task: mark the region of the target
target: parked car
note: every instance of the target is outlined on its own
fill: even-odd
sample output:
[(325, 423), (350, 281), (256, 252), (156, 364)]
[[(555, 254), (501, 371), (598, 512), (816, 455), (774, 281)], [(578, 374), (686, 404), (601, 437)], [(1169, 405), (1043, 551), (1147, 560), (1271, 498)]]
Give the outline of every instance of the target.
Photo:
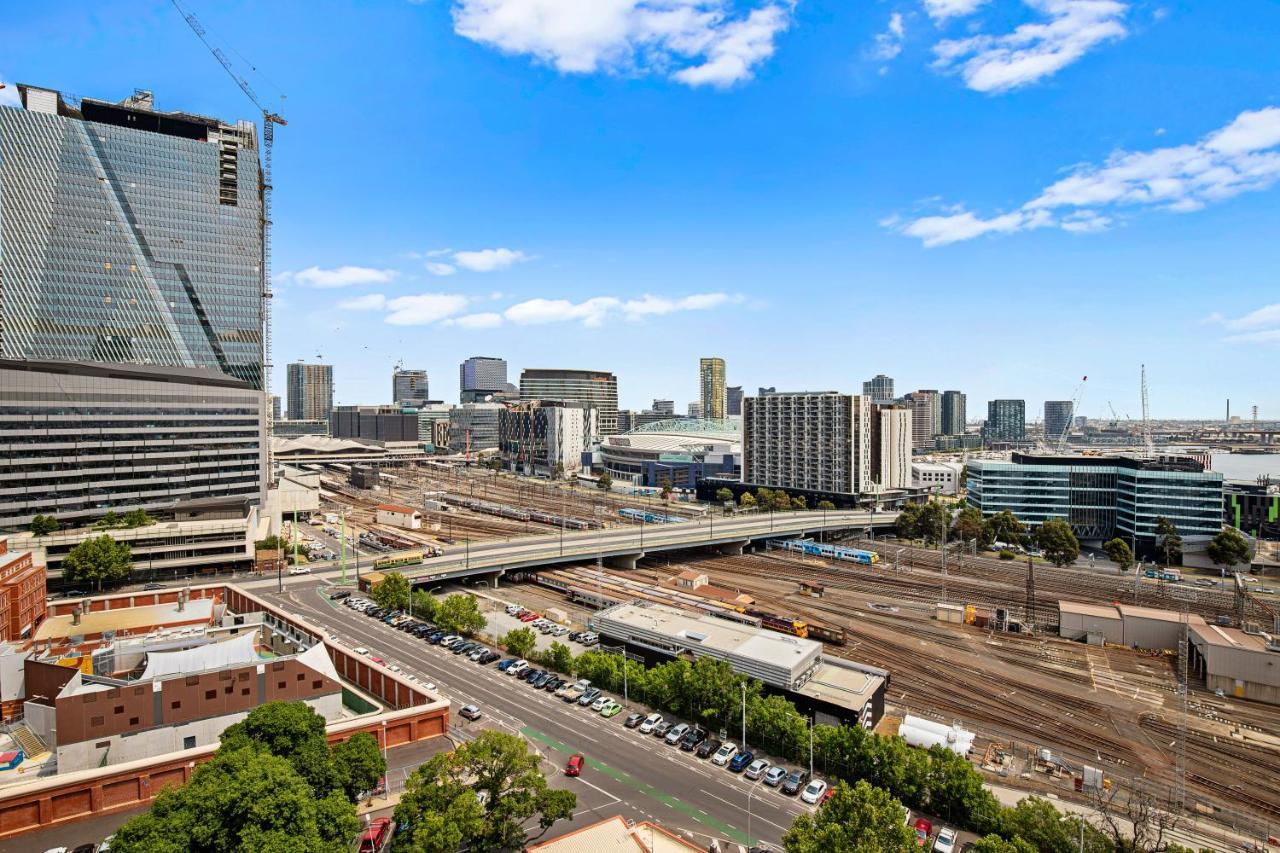
[(668, 721), (663, 721), (655, 726), (652, 732), (653, 735), (660, 738), (664, 738), (667, 732), (669, 731), (673, 724)]
[(472, 704), (469, 704), (462, 707), (459, 712), (460, 716), (472, 721), (479, 720), (482, 716), (482, 714), (478, 707)]
[(754, 759), (745, 769), (744, 776), (749, 779), (756, 780), (761, 778), (770, 766), (769, 762), (763, 759)]
[(697, 748), (695, 753), (698, 758), (705, 759), (709, 757), (714, 753), (719, 750), (722, 744), (721, 741), (715, 738), (707, 737)]
[(606, 704), (612, 701), (612, 699), (606, 696), (600, 696), (591, 705), (591, 710), (598, 712), (604, 708)]
[(529, 665), (526, 660), (521, 659), (512, 664), (506, 671), (507, 675), (518, 677), (520, 674), (528, 669)]
[(472, 661), (477, 662), (488, 653), (489, 650), (481, 646), (472, 651), (467, 657)]
[[(153, 591), (168, 588), (165, 584), (151, 582), (144, 585), (142, 589), (145, 591)], [(331, 597), (331, 600), (338, 600), (338, 599)]]
[(291, 575), (302, 575), (311, 573), (310, 568), (306, 566), (295, 565), (291, 567), (288, 572)]
[(734, 755), (728, 766), (729, 771), (735, 773), (741, 772), (754, 761), (754, 756), (752, 752), (748, 751), (743, 751)]
[(918, 818), (913, 825), (917, 846), (924, 847), (928, 846), (929, 838), (932, 832), (932, 825), (926, 818)]
[(589, 706), (600, 696), (601, 692), (599, 688), (591, 687), (584, 691), (577, 701), (581, 706)]
[(828, 786), (825, 781), (816, 779), (809, 782), (800, 794), (802, 801), (811, 804), (817, 804), (822, 797), (827, 793)]
[(787, 770), (780, 766), (772, 766), (767, 769), (764, 774), (762, 780), (764, 784), (773, 787), (778, 787), (787, 776)]
[(690, 728), (689, 724), (681, 723), (672, 727), (665, 736), (666, 743), (673, 745), (677, 745)]
[(809, 779), (808, 771), (798, 769), (790, 772), (783, 781), (782, 788), (783, 793), (790, 795), (797, 795)]
[(663, 721), (662, 715), (655, 713), (650, 713), (639, 726), (639, 732), (642, 734), (650, 734), (657, 725)]
[(639, 726), (645, 718), (641, 713), (633, 713), (628, 716), (624, 722), (624, 726), (628, 728), (635, 728)]
[(681, 750), (686, 751), (692, 751), (698, 747), (707, 737), (707, 731), (697, 728), (691, 728), (682, 738), (679, 745)]
[(622, 705), (611, 699), (600, 712), (602, 717), (609, 718), (615, 716), (622, 711)]
[(934, 853), (954, 853), (956, 847), (957, 833), (955, 829), (948, 827), (944, 827), (939, 830), (934, 842), (933, 849)]
[(393, 834), (394, 826), (391, 818), (383, 817), (372, 820), (362, 832), (357, 849), (359, 853), (381, 853), (386, 849)]
[(712, 763), (718, 766), (725, 766), (736, 753), (737, 749), (736, 745), (732, 742), (724, 742), (711, 758)]
[(574, 754), (569, 759), (565, 768), (565, 775), (573, 777), (580, 776), (585, 762), (585, 757), (581, 754)]
[(487, 665), (498, 660), (502, 656), (497, 652), (489, 649), (479, 661), (480, 664)]
[(358, 655), (365, 656), (369, 654), (369, 649), (362, 647), (357, 647), (352, 651)]
[(565, 683), (563, 679), (557, 676), (554, 676), (543, 685), (542, 689), (549, 692), (553, 692), (561, 687)]

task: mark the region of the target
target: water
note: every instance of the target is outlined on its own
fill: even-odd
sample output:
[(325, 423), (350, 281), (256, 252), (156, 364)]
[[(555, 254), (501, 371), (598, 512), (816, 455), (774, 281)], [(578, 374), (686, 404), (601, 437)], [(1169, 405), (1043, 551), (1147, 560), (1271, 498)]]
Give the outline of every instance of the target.
[(1223, 474), (1224, 479), (1254, 482), (1260, 476), (1269, 474), (1273, 482), (1280, 482), (1280, 453), (1257, 454), (1212, 453), (1212, 470)]

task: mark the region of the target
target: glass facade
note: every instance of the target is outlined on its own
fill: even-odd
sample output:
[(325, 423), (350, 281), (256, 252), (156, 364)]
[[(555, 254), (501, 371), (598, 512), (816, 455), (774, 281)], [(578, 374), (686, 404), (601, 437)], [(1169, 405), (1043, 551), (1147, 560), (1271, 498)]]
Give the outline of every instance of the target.
[(79, 110), (68, 107), (56, 94), (23, 88), (30, 109), (0, 108), (0, 318), (0, 358), (207, 368), (263, 388), (263, 316), (261, 179), (253, 125), (242, 123), (232, 128), (211, 120), (85, 100)]

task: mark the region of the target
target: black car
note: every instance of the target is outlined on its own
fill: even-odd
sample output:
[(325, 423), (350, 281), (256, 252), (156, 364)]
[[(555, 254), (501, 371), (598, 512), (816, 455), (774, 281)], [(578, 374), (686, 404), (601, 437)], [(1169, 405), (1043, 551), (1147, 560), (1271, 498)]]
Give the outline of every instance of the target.
[(478, 644), (474, 642), (467, 642), (456, 645), (451, 651), (456, 655), (460, 655), (474, 651)]
[(722, 743), (719, 739), (713, 738), (707, 738), (698, 746), (695, 753), (698, 758), (703, 759), (709, 758), (713, 754), (721, 747)]
[(541, 686), (545, 691), (554, 691), (564, 684), (564, 681), (558, 677), (553, 677)]
[(481, 658), (478, 662), (482, 665), (487, 665), (496, 661), (502, 657), (500, 653), (489, 649)]
[(575, 641), (581, 636), (582, 632), (576, 631), (572, 631), (567, 636), (570, 641)]
[(639, 713), (632, 713), (624, 720), (624, 726), (628, 728), (637, 728), (644, 719), (644, 715)]
[(694, 728), (686, 732), (679, 743), (679, 748), (684, 751), (693, 751), (706, 740), (708, 734), (705, 730)]
[(424, 639), (433, 644), (439, 644), (443, 638), (448, 635), (444, 631), (436, 630), (425, 637)]
[(532, 669), (522, 677), (526, 683), (531, 683), (543, 674), (543, 671), (536, 669)]
[(335, 601), (341, 601), (350, 597), (352, 591), (346, 590), (342, 590), (334, 592), (330, 596), (330, 600)]
[(533, 687), (540, 689), (546, 686), (546, 684), (554, 678), (554, 675), (548, 672), (544, 672), (531, 682)]
[(795, 769), (784, 780), (781, 787), (784, 793), (790, 795), (798, 794), (808, 781), (809, 777), (809, 772), (801, 769)]
[(64, 598), (71, 598), (88, 596), (90, 593), (76, 589), (65, 591), (62, 594)]

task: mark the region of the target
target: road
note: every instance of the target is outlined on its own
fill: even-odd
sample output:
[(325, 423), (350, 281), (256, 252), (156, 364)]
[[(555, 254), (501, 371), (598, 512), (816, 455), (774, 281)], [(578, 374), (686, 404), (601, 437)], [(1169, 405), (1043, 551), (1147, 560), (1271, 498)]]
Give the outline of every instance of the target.
[[(366, 647), (379, 656), (435, 684), (453, 703), (453, 711), (470, 702), (482, 708), (486, 719), (471, 725), (492, 727), (524, 736), (546, 759), (545, 772), (578, 795), (580, 810), (574, 822), (589, 822), (619, 813), (637, 820), (650, 819), (677, 830), (692, 832), (701, 844), (711, 837), (742, 844), (760, 841), (775, 847), (796, 815), (811, 807), (774, 789), (717, 767), (621, 725), (629, 710), (646, 710), (637, 705), (609, 720), (508, 677), (492, 665), (484, 668), (327, 600), (321, 583), (292, 585), (282, 593), (266, 593), (281, 606), (331, 630), (345, 645)], [(579, 751), (587, 757), (588, 769), (580, 779), (565, 779), (559, 771), (569, 756)]]

